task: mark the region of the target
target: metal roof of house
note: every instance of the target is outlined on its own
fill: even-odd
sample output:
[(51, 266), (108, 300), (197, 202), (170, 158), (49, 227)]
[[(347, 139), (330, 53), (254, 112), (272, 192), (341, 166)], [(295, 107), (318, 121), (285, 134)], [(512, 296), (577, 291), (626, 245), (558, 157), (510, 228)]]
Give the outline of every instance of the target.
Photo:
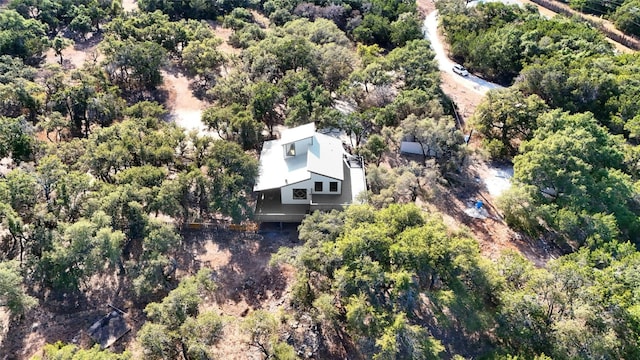
[(316, 133), (315, 122), (310, 123), (293, 128), (286, 129), (281, 131), (280, 138), (280, 144), (284, 145), (292, 142), (307, 138), (313, 137)]
[(345, 152), (342, 146), (342, 142), (338, 139), (322, 134), (317, 133), (314, 137), (313, 145), (309, 149), (307, 155), (307, 167), (308, 171), (325, 176), (340, 180), (344, 180), (343, 161), (343, 156)]
[[(265, 142), (260, 156), (260, 163), (259, 176), (254, 187), (254, 191), (261, 191), (278, 188), (310, 179), (311, 172), (340, 180), (344, 180), (343, 165), (343, 154), (345, 153), (340, 140), (332, 137), (315, 132), (315, 125), (311, 123), (294, 128), (284, 130), (280, 139)], [(312, 145), (308, 148), (306, 156), (284, 157), (282, 145), (310, 137), (314, 138)]]

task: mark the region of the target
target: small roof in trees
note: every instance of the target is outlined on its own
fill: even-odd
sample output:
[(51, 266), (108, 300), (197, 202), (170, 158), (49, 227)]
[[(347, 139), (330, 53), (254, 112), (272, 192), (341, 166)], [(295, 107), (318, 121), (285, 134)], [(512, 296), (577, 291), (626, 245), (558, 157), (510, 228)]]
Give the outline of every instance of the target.
[(122, 313), (116, 310), (114, 310), (98, 321), (97, 321), (88, 329), (88, 333), (94, 341), (100, 344), (101, 349), (109, 348), (112, 345), (131, 330), (128, 326), (124, 318)]

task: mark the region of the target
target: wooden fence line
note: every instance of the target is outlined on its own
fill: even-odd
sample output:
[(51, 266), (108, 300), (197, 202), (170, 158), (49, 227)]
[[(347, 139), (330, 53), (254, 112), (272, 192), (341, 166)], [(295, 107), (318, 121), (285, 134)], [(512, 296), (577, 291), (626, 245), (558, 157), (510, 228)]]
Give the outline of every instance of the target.
[(235, 224), (212, 222), (206, 222), (198, 223), (192, 222), (190, 223), (185, 223), (183, 227), (184, 229), (193, 230), (201, 230), (205, 229), (210, 230), (217, 230), (215, 231), (224, 230), (240, 232), (257, 232), (260, 226), (256, 223)]
[(558, 4), (553, 1), (545, 0), (530, 0), (533, 2), (555, 12), (571, 17), (576, 16), (585, 21), (595, 28), (602, 32), (607, 37), (625, 46), (634, 50), (640, 50), (640, 40), (639, 40), (627, 35), (621, 35), (608, 29), (601, 23), (587, 17), (583, 14), (579, 12), (570, 10), (565, 7)]

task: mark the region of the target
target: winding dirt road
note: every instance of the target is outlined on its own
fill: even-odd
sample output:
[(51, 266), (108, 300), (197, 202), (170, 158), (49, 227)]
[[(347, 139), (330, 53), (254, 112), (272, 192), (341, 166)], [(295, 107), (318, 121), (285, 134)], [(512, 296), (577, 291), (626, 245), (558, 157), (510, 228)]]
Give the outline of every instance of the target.
[(435, 58), (438, 64), (440, 71), (453, 75), (457, 83), (480, 94), (483, 94), (492, 89), (502, 88), (502, 86), (485, 80), (471, 74), (465, 77), (455, 74), (452, 70), (452, 68), (456, 63), (449, 59), (446, 52), (437, 30), (438, 20), (438, 11), (434, 10), (427, 15), (424, 21), (422, 30), (426, 39), (430, 41), (432, 48), (436, 54)]

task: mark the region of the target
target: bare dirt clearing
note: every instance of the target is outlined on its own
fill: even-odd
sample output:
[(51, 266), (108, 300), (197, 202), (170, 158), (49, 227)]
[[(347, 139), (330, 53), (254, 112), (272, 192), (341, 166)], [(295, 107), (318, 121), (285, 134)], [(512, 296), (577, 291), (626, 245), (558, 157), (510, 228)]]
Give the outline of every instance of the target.
[[(544, 266), (547, 262), (561, 254), (559, 250), (551, 248), (545, 243), (539, 240), (529, 238), (510, 229), (502, 217), (501, 213), (495, 206), (495, 199), (484, 184), (483, 180), (494, 176), (492, 167), (483, 161), (475, 161), (470, 167), (464, 177), (456, 184), (449, 188), (440, 189), (440, 192), (424, 205), (427, 209), (435, 210), (442, 214), (444, 222), (453, 229), (459, 229), (468, 228), (478, 242), (482, 254), (491, 259), (497, 259), (504, 250), (516, 250), (539, 267)], [(469, 215), (469, 210), (473, 208), (478, 201), (483, 202), (483, 211), (487, 214), (486, 218), (476, 218)]]
[(287, 231), (274, 231), (261, 234), (226, 232), (197, 232), (185, 234), (185, 243), (195, 245), (184, 250), (192, 253), (194, 266), (183, 266), (194, 271), (201, 267), (206, 267), (212, 269), (214, 273), (214, 280), (219, 286), (212, 303), (216, 304), (223, 313), (227, 315), (239, 316), (253, 310), (269, 307), (268, 300), (283, 298), (287, 285), (287, 275), (291, 273), (291, 268), (268, 267), (271, 256), (282, 246), (292, 246), (296, 244), (291, 239), (297, 239), (296, 229), (291, 229)]
[[(207, 103), (195, 97), (190, 87), (192, 80), (183, 74), (174, 66), (162, 72), (164, 82), (163, 87), (169, 95), (165, 105), (170, 113), (169, 118), (188, 131), (192, 130), (213, 135), (201, 121), (202, 111), (207, 107)], [(100, 53), (98, 49), (99, 43), (103, 38), (100, 36), (95, 36), (66, 48), (62, 51), (63, 67), (68, 70), (81, 68), (86, 62), (95, 63), (102, 61), (104, 57)], [(218, 49), (227, 55), (236, 56), (240, 53), (240, 50), (232, 47), (226, 42), (233, 31), (214, 24), (212, 28), (217, 36), (224, 41)], [(50, 48), (45, 55), (45, 62), (51, 64), (60, 64), (60, 58)], [(125, 10), (137, 9), (137, 3), (132, 1), (124, 1)]]
[(168, 93), (168, 98), (165, 105), (170, 113), (170, 119), (174, 121), (177, 125), (186, 129), (186, 131), (195, 130), (201, 133), (207, 133), (207, 128), (201, 120), (202, 111), (206, 108), (206, 103), (196, 98), (193, 94), (190, 88), (191, 80), (175, 69), (171, 70), (162, 72), (164, 82), (163, 87)]
[(441, 87), (444, 93), (455, 103), (463, 124), (463, 127), (465, 127), (467, 120), (474, 114), (475, 110), (482, 100), (484, 96), (458, 83), (455, 78), (460, 75), (458, 75), (442, 72), (441, 75)]
[[(78, 69), (82, 67), (85, 62), (96, 63), (102, 61), (104, 57), (100, 53), (98, 49), (99, 44), (102, 39), (102, 35), (97, 35), (91, 37), (84, 41), (80, 41), (62, 50), (62, 57), (63, 61), (62, 66), (65, 69)], [(49, 49), (45, 54), (45, 62), (49, 64), (56, 64), (60, 65), (60, 57), (56, 55), (53, 49)]]
[(185, 233), (185, 249), (183, 249), (182, 268), (194, 274), (201, 266), (213, 269), (214, 279), (218, 287), (212, 298), (205, 298), (203, 307), (217, 312), (228, 320), (220, 343), (215, 346), (216, 356), (226, 359), (261, 359), (261, 353), (245, 344), (243, 335), (239, 326), (242, 318), (254, 310), (263, 309), (275, 314), (287, 307), (290, 294), (290, 287), (295, 277), (295, 271), (290, 266), (269, 266), (270, 257), (281, 247), (290, 247), (297, 246), (297, 228), (293, 225), (288, 225), (283, 230), (267, 229), (259, 234), (247, 233), (197, 231)]
[[(39, 306), (26, 314), (23, 318), (15, 321), (9, 325), (4, 338), (0, 337), (0, 360), (13, 360), (30, 359), (44, 344), (59, 341), (90, 347), (92, 343), (86, 332), (91, 325), (112, 310), (107, 304), (115, 304), (120, 307), (126, 308), (119, 295), (121, 290), (116, 275), (105, 276), (92, 278), (89, 282), (91, 290), (82, 295), (62, 294), (48, 294), (45, 300), (41, 300)], [(126, 335), (125, 341), (130, 337)]]
[[(207, 134), (215, 137), (217, 135), (209, 131), (207, 127), (201, 120), (202, 112), (209, 104), (195, 97), (191, 89), (192, 80), (183, 74), (175, 68), (172, 68), (163, 72), (164, 83), (163, 86), (169, 93), (168, 99), (165, 105), (170, 113), (170, 119), (188, 131), (195, 130), (202, 134)], [(222, 42), (217, 49), (224, 54), (231, 60), (240, 54), (241, 50), (233, 47), (227, 43), (229, 37), (233, 34), (233, 30), (223, 27), (215, 21), (210, 21), (209, 24), (215, 34)], [(222, 76), (227, 74), (231, 64), (229, 64), (222, 69)]]
[(260, 27), (264, 29), (268, 29), (269, 28), (271, 24), (269, 18), (255, 10), (251, 10), (251, 12), (253, 16), (255, 21)]
[(234, 30), (229, 28), (225, 28), (221, 26), (222, 25), (215, 21), (210, 21), (208, 22), (215, 34), (215, 36), (222, 40), (222, 43), (216, 49), (227, 55), (238, 55), (241, 53), (241, 49), (235, 48), (228, 44), (228, 41), (231, 35), (233, 34)]

